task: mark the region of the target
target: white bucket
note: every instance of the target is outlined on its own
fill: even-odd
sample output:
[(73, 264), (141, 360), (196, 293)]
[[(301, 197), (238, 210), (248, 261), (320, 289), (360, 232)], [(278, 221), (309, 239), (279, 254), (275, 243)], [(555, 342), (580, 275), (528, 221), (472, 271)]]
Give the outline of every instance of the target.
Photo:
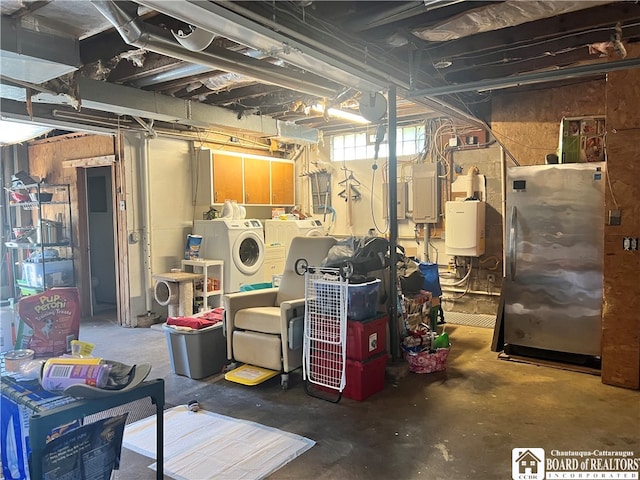
[(5, 307), (0, 310), (0, 354), (10, 350), (13, 350), (16, 338), (19, 320), (16, 314), (15, 315), (12, 307)]

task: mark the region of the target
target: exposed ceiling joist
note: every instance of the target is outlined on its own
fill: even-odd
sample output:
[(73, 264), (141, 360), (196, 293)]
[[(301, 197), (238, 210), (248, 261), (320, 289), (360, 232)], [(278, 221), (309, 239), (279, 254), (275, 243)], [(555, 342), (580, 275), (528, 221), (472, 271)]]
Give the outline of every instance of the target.
[[(2, 0), (3, 22), (15, 27), (2, 29), (2, 60), (18, 53), (16, 45), (34, 32), (43, 41), (33, 42), (18, 75), (10, 75), (3, 64), (0, 97), (23, 102), (23, 112), (37, 112), (41, 101), (53, 101), (63, 115), (62, 98), (104, 123), (106, 119), (133, 117), (186, 129), (206, 123), (208, 118), (198, 116), (200, 108), (217, 107), (216, 116), (228, 128), (247, 128), (277, 135), (277, 120), (322, 130), (325, 134), (353, 130), (353, 125), (310, 109), (316, 102), (355, 112), (361, 96), (377, 91), (395, 91), (398, 95), (398, 121), (419, 121), (437, 115), (448, 115), (481, 125), (489, 115), (492, 96), (477, 91), (544, 82), (546, 86), (560, 84), (575, 74), (585, 78), (603, 76), (597, 70), (571, 70), (585, 62), (604, 65), (625, 52), (624, 46), (640, 40), (640, 2), (583, 2), (551, 0), (530, 3), (545, 7), (517, 27), (502, 28), (521, 21), (510, 17), (506, 22), (489, 13), (519, 6), (523, 2), (499, 1), (421, 0), (365, 2), (355, 0), (312, 2), (258, 0), (247, 2), (188, 0), (154, 0), (124, 1), (56, 0), (26, 3), (37, 8), (25, 8), (24, 0)], [(445, 42), (425, 41), (411, 34), (415, 29), (429, 30), (467, 15), (484, 15), (483, 29), (488, 31)], [(68, 38), (79, 45), (80, 61), (60, 61), (71, 50), (58, 48), (57, 42), (47, 42), (42, 34)], [(18, 78), (34, 69), (56, 77), (49, 80)], [(204, 36), (204, 42), (179, 42), (195, 34)], [(580, 10), (557, 15), (569, 3)], [(74, 73), (60, 76), (61, 71), (68, 72), (70, 62)], [(434, 63), (450, 66), (445, 69), (434, 68)], [(151, 106), (154, 98), (161, 103), (158, 108)], [(41, 60), (53, 62), (42, 68)], [(101, 98), (98, 89), (110, 94)]]
[(504, 78), (484, 80), (480, 81), (421, 90), (412, 92), (410, 96), (415, 97), (434, 97), (459, 93), (475, 91), (480, 92), (488, 90), (498, 89), (549, 82), (574, 78), (580, 78), (614, 71), (640, 67), (640, 58), (632, 58), (634, 59), (623, 60), (612, 62), (577, 66), (563, 69), (544, 72), (537, 72)]
[(282, 59), (286, 62), (341, 84), (356, 88), (361, 91), (378, 91), (383, 89), (390, 83), (390, 79), (373, 75), (369, 66), (365, 64), (358, 67), (314, 49), (305, 44), (274, 31), (216, 4), (209, 2), (199, 2), (195, 0), (184, 0), (180, 2), (168, 2), (160, 0), (139, 0), (139, 3), (198, 27)]
[(332, 95), (334, 90), (330, 86), (322, 85), (323, 81), (322, 77), (304, 72), (297, 73), (223, 48), (212, 46), (203, 51), (189, 51), (160, 29), (151, 25), (146, 25), (139, 21), (129, 13), (125, 5), (111, 1), (92, 1), (96, 7), (114, 26), (121, 34), (126, 42), (137, 47), (186, 61), (223, 69), (227, 71), (249, 76), (270, 83), (284, 87), (294, 88), (320, 97)]

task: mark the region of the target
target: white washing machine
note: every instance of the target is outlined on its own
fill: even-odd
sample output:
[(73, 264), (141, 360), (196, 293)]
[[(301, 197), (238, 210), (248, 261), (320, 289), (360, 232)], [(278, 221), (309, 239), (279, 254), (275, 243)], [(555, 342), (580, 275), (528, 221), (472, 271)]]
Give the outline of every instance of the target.
[(265, 244), (272, 244), (277, 243), (285, 246), (285, 256), (288, 251), (292, 239), (296, 236), (322, 236), (325, 234), (323, 225), (321, 221), (316, 219), (292, 220), (283, 220), (275, 219), (273, 220), (265, 220)]
[(224, 261), (223, 272), (224, 270), (223, 291), (227, 293), (239, 292), (242, 285), (260, 283), (264, 281), (263, 267), (265, 256), (265, 248), (263, 226), (259, 220), (253, 219), (232, 220), (228, 219), (215, 219), (213, 220), (196, 220), (194, 226), (193, 233), (203, 237), (200, 253), (201, 258), (220, 260)]

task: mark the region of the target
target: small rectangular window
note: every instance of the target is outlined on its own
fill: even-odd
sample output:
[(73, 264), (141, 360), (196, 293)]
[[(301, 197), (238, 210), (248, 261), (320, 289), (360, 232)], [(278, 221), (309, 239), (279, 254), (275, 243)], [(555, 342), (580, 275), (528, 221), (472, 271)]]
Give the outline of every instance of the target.
[[(345, 161), (352, 160), (373, 159), (375, 154), (375, 140), (376, 136), (370, 132), (364, 132), (360, 133), (353, 133), (342, 135), (336, 135), (331, 138), (331, 161)], [(424, 125), (412, 125), (398, 128), (396, 134), (396, 154), (399, 156), (410, 156), (418, 154), (423, 149), (424, 139)], [(378, 158), (383, 158), (388, 157), (389, 152), (388, 143), (388, 135), (385, 135), (384, 141), (379, 145)]]

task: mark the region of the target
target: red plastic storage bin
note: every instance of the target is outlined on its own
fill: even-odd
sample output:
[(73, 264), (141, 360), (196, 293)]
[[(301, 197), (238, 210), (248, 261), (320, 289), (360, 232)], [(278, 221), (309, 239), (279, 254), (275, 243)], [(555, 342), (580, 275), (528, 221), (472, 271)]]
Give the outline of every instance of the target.
[(347, 336), (346, 355), (348, 359), (355, 360), (365, 360), (386, 350), (386, 337), (388, 316), (384, 316), (376, 317), (363, 321), (348, 320), (347, 329)]
[[(345, 387), (342, 393), (345, 398), (361, 401), (382, 390), (385, 383), (386, 364), (389, 356), (386, 351), (365, 361), (345, 360)], [(341, 374), (341, 363), (339, 355), (317, 351), (317, 355), (313, 357), (310, 368), (309, 378), (317, 390), (338, 394)]]
[(355, 400), (361, 401), (384, 389), (385, 379), (385, 369), (388, 358), (388, 354), (386, 352), (362, 362), (346, 359), (346, 385), (343, 391), (343, 396)]

